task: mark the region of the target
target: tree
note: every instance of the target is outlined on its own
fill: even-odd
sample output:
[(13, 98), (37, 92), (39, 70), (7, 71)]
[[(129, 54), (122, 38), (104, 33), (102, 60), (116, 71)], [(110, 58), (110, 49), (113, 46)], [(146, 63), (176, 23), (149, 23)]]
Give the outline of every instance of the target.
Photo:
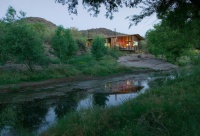
[[(142, 10), (140, 14), (138, 15), (133, 15), (128, 17), (128, 18), (132, 23), (131, 25), (139, 23), (140, 21), (146, 17), (150, 16), (155, 13), (156, 13), (158, 18), (161, 19), (166, 18), (170, 18), (171, 22), (173, 19), (173, 25), (174, 23), (177, 27), (178, 26), (180, 22), (185, 22), (189, 20), (200, 18), (200, 13), (199, 15), (200, 9), (200, 1), (198, 0), (147, 0), (83, 0), (82, 2), (85, 8), (88, 8), (88, 11), (92, 11), (94, 12), (94, 16), (96, 16), (99, 14), (101, 6), (104, 5), (107, 11), (106, 13), (106, 17), (113, 18), (113, 14), (114, 12), (118, 12), (119, 8), (125, 7), (130, 8), (135, 8), (140, 7)], [(77, 14), (77, 10), (78, 0), (55, 0), (56, 2), (68, 5), (68, 9), (69, 13)]]
[(95, 59), (99, 61), (107, 52), (107, 46), (106, 48), (104, 44), (105, 44), (104, 38), (100, 37), (101, 36), (97, 36), (93, 39), (92, 43), (92, 47), (91, 50), (92, 54), (95, 58)]
[(66, 49), (67, 51), (66, 45), (66, 41), (64, 35), (64, 28), (61, 26), (59, 26), (56, 31), (54, 36), (53, 36), (51, 41), (53, 49), (55, 50), (55, 53), (58, 58), (60, 58), (61, 62), (62, 61), (66, 60)]
[(187, 35), (186, 35), (182, 33), (178, 30), (171, 29), (171, 28), (162, 24), (157, 24), (159, 25), (155, 25), (153, 30), (149, 30), (146, 34), (147, 42), (147, 47), (150, 53), (151, 53), (157, 56), (160, 55), (161, 55), (167, 58), (168, 61), (174, 62), (188, 49), (192, 48), (192, 47), (189, 40), (188, 41)]
[(66, 41), (67, 45), (66, 43), (67, 49), (67, 50), (66, 54), (69, 59), (70, 57), (76, 54), (77, 50), (77, 45), (73, 37), (72, 37), (70, 29), (66, 29), (65, 32), (65, 34), (67, 42)]
[(69, 29), (65, 29), (61, 26), (59, 26), (56, 31), (55, 34), (52, 39), (51, 44), (52, 42), (52, 47), (54, 48), (56, 56), (61, 59), (62, 62), (66, 61), (67, 59), (73, 55), (75, 55), (75, 54), (77, 50), (77, 46), (71, 34)]
[(87, 39), (86, 37), (82, 35), (80, 31), (78, 31), (78, 28), (72, 27), (71, 26), (70, 31), (72, 35), (75, 40), (76, 43), (80, 51), (85, 52), (86, 51), (86, 47)]
[(5, 34), (4, 30), (5, 28), (5, 24), (4, 23), (0, 21), (0, 31), (1, 29), (0, 34), (0, 61), (1, 63), (4, 59), (3, 56), (4, 58), (3, 52), (4, 48), (3, 50), (3, 39)]
[(28, 24), (24, 23), (19, 23), (21, 24), (17, 24), (9, 25), (9, 27), (5, 36), (3, 40), (4, 52), (7, 56), (8, 59), (8, 57), (13, 61), (18, 61), (26, 64), (28, 68), (32, 71), (34, 70), (33, 65), (42, 62), (44, 58), (44, 50), (42, 45), (42, 41), (38, 35)]
[(26, 15), (26, 13), (22, 11), (19, 11), (19, 14), (21, 15), (18, 15), (16, 10), (11, 6), (9, 6), (6, 13), (6, 17), (3, 18), (3, 21), (8, 23), (15, 22), (17, 20), (24, 18)]

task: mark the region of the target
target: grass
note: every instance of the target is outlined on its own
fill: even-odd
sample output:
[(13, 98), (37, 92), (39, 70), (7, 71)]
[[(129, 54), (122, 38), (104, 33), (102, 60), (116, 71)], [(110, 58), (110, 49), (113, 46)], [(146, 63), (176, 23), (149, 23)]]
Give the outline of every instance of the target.
[(11, 84), (23, 82), (34, 81), (40, 81), (49, 79), (60, 78), (64, 77), (77, 76), (77, 77), (81, 75), (86, 76), (108, 76), (123, 73), (127, 73), (132, 71), (132, 70), (117, 63), (116, 59), (119, 54), (118, 55), (116, 51), (110, 51), (110, 53), (113, 52), (114, 56), (108, 54), (107, 56), (103, 57), (103, 59), (99, 61), (97, 61), (93, 58), (91, 54), (87, 54), (79, 56), (76, 56), (70, 59), (65, 63), (67, 64), (56, 64), (57, 66), (53, 68), (51, 67), (46, 67), (42, 69), (44, 70), (38, 70), (33, 72), (25, 71), (16, 71), (12, 70), (8, 71), (0, 71), (0, 85)]
[(101, 108), (85, 110), (78, 113), (73, 113), (69, 114), (64, 118), (58, 121), (58, 123), (46, 132), (41, 135), (46, 136), (59, 136), (61, 135), (66, 136), (87, 135), (85, 136), (103, 135), (126, 136), (130, 136), (134, 135), (143, 136), (152, 136), (159, 135), (167, 136), (171, 135), (178, 136), (191, 136), (200, 135), (200, 92), (200, 66), (198, 66), (190, 71), (190, 75), (186, 74), (182, 74), (178, 76), (178, 78), (167, 82), (166, 84), (160, 87), (153, 88), (146, 93), (140, 96), (133, 100), (126, 102), (122, 105), (105, 109)]

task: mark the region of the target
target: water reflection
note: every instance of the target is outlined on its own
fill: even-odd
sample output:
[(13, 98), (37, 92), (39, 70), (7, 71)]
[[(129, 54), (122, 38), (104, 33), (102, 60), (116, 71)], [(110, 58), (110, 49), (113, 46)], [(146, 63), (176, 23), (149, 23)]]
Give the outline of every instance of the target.
[(41, 126), (42, 125), (47, 123), (45, 119), (45, 117), (49, 109), (45, 102), (39, 101), (35, 100), (37, 101), (24, 102), (20, 103), (8, 104), (1, 104), (0, 108), (1, 110), (0, 116), (1, 126), (1, 135), (7, 135), (7, 131), (9, 133), (11, 132), (5, 130), (10, 129), (14, 132), (15, 129), (23, 128), (24, 130), (31, 131), (37, 131)]
[[(132, 99), (145, 92), (145, 90), (149, 88), (149, 81), (155, 80), (153, 78), (143, 77), (144, 78), (138, 77), (139, 78), (132, 77), (126, 78), (122, 77), (124, 78), (120, 78), (105, 80), (100, 82), (94, 81), (96, 82), (89, 82), (89, 86), (85, 83), (74, 84), (70, 86), (62, 87), (61, 89), (57, 88), (51, 88), (51, 90), (46, 89), (40, 90), (38, 94), (34, 94), (33, 96), (37, 96), (37, 98), (33, 98), (29, 101), (22, 99), (22, 101), (11, 103), (7, 102), (3, 104), (3, 103), (0, 104), (0, 123), (1, 135), (5, 135), (8, 133), (2, 133), (6, 129), (10, 129), (9, 133), (14, 131), (10, 128), (16, 128), (16, 129), (20, 127), (27, 130), (31, 132), (39, 133), (45, 130), (50, 126), (55, 123), (56, 120), (70, 112), (77, 111), (91, 107), (96, 106), (103, 107), (107, 107), (120, 104), (127, 100)], [(15, 94), (11, 97), (11, 94), (2, 94), (6, 96), (0, 100), (0, 102), (4, 102), (7, 99), (11, 100), (15, 98), (21, 98), (24, 94), (24, 97), (27, 96), (31, 97), (31, 94), (19, 93), (20, 97)], [(58, 95), (48, 95), (42, 99), (38, 99), (38, 95), (42, 94), (46, 94), (40, 92), (46, 92), (50, 94), (50, 92), (57, 92)], [(80, 89), (82, 84), (84, 87), (88, 87), (87, 90), (81, 91), (79, 90), (77, 91), (70, 92), (66, 89), (73, 89), (78, 86)], [(12, 115), (7, 114), (11, 117), (5, 117), (6, 113), (8, 107), (11, 107)], [(9, 123), (9, 121), (13, 121), (15, 123)], [(6, 128), (6, 126), (11, 126), (9, 127)], [(65, 94), (61, 96), (60, 94)]]
[(106, 102), (109, 101), (109, 95), (103, 94), (94, 94), (93, 97), (93, 105), (96, 106), (102, 107), (106, 107)]
[(79, 99), (77, 97), (78, 94), (76, 93), (69, 93), (66, 97), (62, 97), (64, 98), (58, 100), (54, 105), (55, 105), (55, 113), (57, 117), (61, 117), (65, 115), (67, 113), (72, 111), (76, 111), (75, 110), (78, 104)]

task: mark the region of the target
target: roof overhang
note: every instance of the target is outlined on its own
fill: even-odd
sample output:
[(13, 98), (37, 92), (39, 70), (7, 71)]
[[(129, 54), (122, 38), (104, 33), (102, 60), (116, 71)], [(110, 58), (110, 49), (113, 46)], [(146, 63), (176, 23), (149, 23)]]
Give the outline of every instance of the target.
[(134, 34), (134, 36), (135, 36), (140, 40), (145, 40), (143, 37), (138, 34)]
[[(108, 36), (104, 37), (105, 39), (112, 38), (121, 37), (134, 36), (138, 38), (140, 40), (144, 40), (144, 38), (138, 34), (132, 34), (128, 35), (120, 35), (112, 36)], [(93, 40), (93, 38), (88, 38), (88, 40)]]
[[(105, 39), (112, 38), (121, 37), (134, 36), (138, 38), (140, 40), (144, 40), (144, 38), (138, 34), (132, 34), (130, 35), (122, 35), (110, 36), (104, 37)], [(88, 40), (93, 40), (93, 38), (88, 38)]]

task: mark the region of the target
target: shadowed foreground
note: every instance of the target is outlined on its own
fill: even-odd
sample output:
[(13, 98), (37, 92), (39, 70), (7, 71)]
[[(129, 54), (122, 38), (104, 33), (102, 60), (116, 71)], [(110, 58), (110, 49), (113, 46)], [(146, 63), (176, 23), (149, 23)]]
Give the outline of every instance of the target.
[(121, 136), (134, 135), (168, 135), (166, 136), (173, 135), (179, 136), (186, 135), (200, 135), (200, 108), (198, 108), (200, 105), (200, 90), (199, 92), (200, 84), (200, 78), (199, 76), (200, 72), (199, 67), (195, 70), (188, 70), (192, 72), (188, 77), (188, 73), (184, 72), (180, 75), (177, 76), (177, 79), (169, 81), (164, 85), (153, 89), (145, 94), (140, 96), (133, 100), (127, 102), (120, 106), (108, 108), (108, 109), (99, 108), (70, 114), (61, 120), (53, 127), (46, 132), (41, 135), (45, 136), (50, 135), (54, 136), (65, 135), (67, 136), (72, 135), (88, 135), (86, 136), (95, 135), (117, 135)]

